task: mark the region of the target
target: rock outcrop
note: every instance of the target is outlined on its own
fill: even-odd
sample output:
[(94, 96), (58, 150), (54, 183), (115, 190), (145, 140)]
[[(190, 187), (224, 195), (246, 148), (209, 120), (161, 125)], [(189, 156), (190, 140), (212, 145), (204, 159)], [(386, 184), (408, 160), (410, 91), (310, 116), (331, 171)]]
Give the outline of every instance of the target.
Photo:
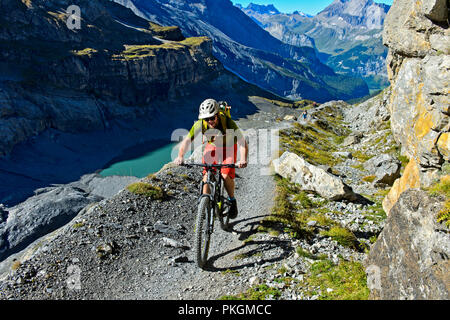
[(398, 201), (392, 209), (384, 228), (377, 241), (371, 250), (367, 263), (371, 272), (369, 279), (372, 298), (385, 300), (389, 299), (398, 300), (428, 299), (449, 300), (450, 282), (449, 276), (450, 264), (450, 236), (447, 229), (436, 221), (435, 217), (443, 205), (439, 201), (430, 197), (424, 192), (417, 189), (411, 189), (401, 194)]
[[(373, 299), (449, 299), (450, 285), (450, 245), (449, 227), (439, 217), (448, 200), (448, 172), (445, 168), (448, 164), (450, 147), (448, 141), (450, 124), (449, 120), (450, 56), (449, 45), (450, 39), (448, 15), (448, 1), (443, 0), (429, 1), (396, 0), (386, 19), (384, 33), (384, 43), (390, 48), (387, 60), (389, 77), (391, 82), (391, 93), (387, 107), (391, 116), (391, 128), (396, 141), (402, 145), (402, 153), (410, 159), (401, 177), (395, 181), (389, 193), (383, 201), (383, 207), (388, 216), (384, 230), (371, 250), (367, 261), (369, 277), (368, 282)], [(429, 194), (422, 189), (438, 187), (440, 191)], [(443, 193), (437, 197), (433, 195), (439, 192)]]
[[(429, 186), (444, 162), (449, 160), (450, 98), (450, 46), (450, 34), (448, 26), (448, 1), (420, 1), (398, 0), (390, 11), (386, 19), (384, 33), (384, 43), (390, 48), (387, 60), (389, 77), (392, 85), (392, 90), (388, 106), (391, 116), (391, 127), (395, 138), (402, 146), (402, 153), (410, 158), (411, 162), (401, 181), (397, 182), (394, 192), (399, 195), (410, 186)], [(389, 212), (389, 207), (385, 206), (385, 211)]]

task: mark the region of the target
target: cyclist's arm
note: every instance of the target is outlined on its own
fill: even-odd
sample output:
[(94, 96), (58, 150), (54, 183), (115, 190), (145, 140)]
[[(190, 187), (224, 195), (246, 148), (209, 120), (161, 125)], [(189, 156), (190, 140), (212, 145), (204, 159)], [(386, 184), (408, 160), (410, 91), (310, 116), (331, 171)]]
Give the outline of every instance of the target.
[(174, 160), (175, 164), (180, 165), (183, 163), (184, 156), (188, 150), (188, 147), (189, 149), (191, 143), (197, 135), (201, 130), (202, 121), (196, 121), (187, 136), (184, 138), (180, 145), (179, 154), (178, 152), (178, 157)]
[(239, 167), (243, 168), (247, 166), (248, 152), (248, 144), (242, 132), (234, 121), (230, 119), (229, 121), (229, 128), (234, 130), (235, 140), (239, 147), (240, 154), (240, 158)]
[(191, 141), (191, 140), (188, 135), (183, 140), (180, 146), (178, 156), (174, 161), (177, 165), (181, 165), (183, 162), (184, 156), (186, 153), (190, 145)]
[(247, 165), (248, 153), (249, 147), (248, 149), (248, 144), (245, 138), (243, 138), (243, 143), (238, 140), (238, 143), (240, 147), (240, 156), (239, 167), (241, 168), (245, 168)]

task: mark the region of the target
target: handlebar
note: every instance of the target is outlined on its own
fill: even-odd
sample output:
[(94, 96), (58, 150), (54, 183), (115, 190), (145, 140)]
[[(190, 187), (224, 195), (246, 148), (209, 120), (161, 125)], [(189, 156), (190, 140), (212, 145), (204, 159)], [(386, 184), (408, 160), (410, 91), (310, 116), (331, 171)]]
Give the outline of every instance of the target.
[(197, 166), (201, 167), (210, 168), (240, 168), (234, 164), (213, 164), (195, 163), (183, 163), (182, 166), (191, 167)]

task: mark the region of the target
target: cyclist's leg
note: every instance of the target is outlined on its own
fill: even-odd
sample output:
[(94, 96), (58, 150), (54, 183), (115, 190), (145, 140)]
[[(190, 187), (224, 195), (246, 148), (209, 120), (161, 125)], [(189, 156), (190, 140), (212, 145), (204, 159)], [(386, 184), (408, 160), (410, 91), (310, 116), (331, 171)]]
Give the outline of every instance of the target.
[[(222, 176), (225, 182), (224, 184), (228, 194), (230, 198), (234, 198), (235, 184), (235, 169), (233, 168), (222, 168), (221, 171)], [(224, 156), (223, 163), (226, 164), (232, 164), (236, 163), (237, 153), (237, 145), (235, 145), (231, 147), (224, 148), (223, 153), (224, 151)]]
[(222, 173), (222, 176), (224, 180), (224, 186), (230, 198), (234, 198), (235, 186), (235, 182), (234, 180), (230, 175)]
[[(209, 184), (203, 184), (203, 189), (202, 194), (210, 194), (211, 192)], [(207, 173), (204, 173), (203, 176), (203, 182), (205, 182), (206, 183), (207, 179)]]
[[(230, 202), (230, 208), (229, 215), (230, 219), (234, 219), (237, 217), (238, 213), (237, 203), (234, 197), (235, 185), (235, 168), (222, 168), (221, 173), (224, 180), (225, 189), (226, 189), (229, 196)], [(235, 145), (225, 150), (226, 157), (223, 159), (223, 163), (228, 164), (232, 164), (236, 163), (237, 153), (237, 146)]]
[[(208, 143), (205, 147), (204, 153), (202, 159), (202, 163), (215, 164), (217, 163), (216, 154), (216, 147), (213, 145)], [(206, 183), (203, 187), (202, 194), (209, 194), (211, 193), (210, 186)], [(203, 170), (203, 182), (207, 182), (207, 172), (205, 168)]]

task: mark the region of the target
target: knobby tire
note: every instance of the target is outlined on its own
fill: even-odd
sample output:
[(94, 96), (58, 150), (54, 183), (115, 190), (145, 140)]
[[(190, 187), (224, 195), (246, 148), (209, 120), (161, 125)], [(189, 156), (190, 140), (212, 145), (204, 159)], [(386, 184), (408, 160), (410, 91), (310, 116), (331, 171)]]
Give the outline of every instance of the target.
[(210, 225), (211, 206), (209, 197), (203, 197), (200, 201), (199, 205), (196, 219), (195, 244), (195, 252), (196, 256), (197, 264), (200, 268), (204, 268), (207, 261), (210, 243), (210, 235), (209, 231)]

